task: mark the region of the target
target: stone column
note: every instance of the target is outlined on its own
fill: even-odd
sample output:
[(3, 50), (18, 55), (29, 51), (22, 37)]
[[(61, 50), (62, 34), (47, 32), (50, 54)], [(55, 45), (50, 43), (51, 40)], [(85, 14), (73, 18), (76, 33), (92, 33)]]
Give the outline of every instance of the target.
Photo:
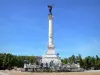
[(53, 45), (53, 16), (51, 15), (48, 16), (49, 22), (49, 45)]
[[(54, 48), (54, 44), (53, 33), (53, 17), (50, 13), (48, 16), (49, 22), (49, 28), (48, 41), (49, 39), (48, 44), (48, 54), (55, 54)], [(51, 52), (51, 50), (52, 50), (52, 51)]]

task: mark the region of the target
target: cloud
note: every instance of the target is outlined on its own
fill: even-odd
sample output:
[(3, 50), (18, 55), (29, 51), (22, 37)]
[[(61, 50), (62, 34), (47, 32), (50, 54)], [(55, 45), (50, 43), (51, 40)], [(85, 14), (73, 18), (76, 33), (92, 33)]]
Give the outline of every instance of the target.
[(100, 42), (96, 40), (94, 40), (94, 42), (95, 44), (100, 46)]
[(89, 54), (87, 53), (91, 52), (92, 48), (93, 48), (93, 44), (87, 44), (80, 46), (76, 51), (81, 54)]
[(77, 51), (75, 52), (81, 54), (85, 56), (92, 55), (93, 56), (97, 54), (100, 54), (100, 50), (99, 52), (100, 46), (100, 42), (99, 42), (95, 39), (96, 40), (91, 40), (89, 43), (89, 41), (84, 44), (79, 46), (80, 47), (77, 47), (75, 51)]
[(11, 48), (0, 48), (0, 52), (11, 51), (13, 49)]
[(44, 52), (45, 52), (49, 49), (43, 48), (38, 48), (30, 46), (26, 46), (14, 45), (10, 45), (5, 47), (0, 47), (0, 53), (3, 53), (1, 52), (6, 53), (11, 53), (17, 55), (39, 55), (39, 56), (44, 54)]

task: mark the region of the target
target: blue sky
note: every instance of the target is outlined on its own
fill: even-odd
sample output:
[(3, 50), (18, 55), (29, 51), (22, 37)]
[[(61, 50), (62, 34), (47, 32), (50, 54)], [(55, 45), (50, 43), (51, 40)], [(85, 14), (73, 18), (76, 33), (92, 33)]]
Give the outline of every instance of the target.
[(100, 55), (100, 0), (0, 0), (0, 52), (9, 52), (13, 54), (20, 55), (31, 55), (42, 56), (46, 51), (47, 53), (48, 37), (48, 10), (47, 6), (48, 4), (52, 4), (54, 8), (53, 7), (54, 22), (53, 20), (54, 30), (54, 41), (56, 49), (54, 50), (59, 53), (61, 57), (68, 57), (72, 55), (73, 54), (77, 55), (80, 54), (84, 57), (89, 55), (91, 56)]

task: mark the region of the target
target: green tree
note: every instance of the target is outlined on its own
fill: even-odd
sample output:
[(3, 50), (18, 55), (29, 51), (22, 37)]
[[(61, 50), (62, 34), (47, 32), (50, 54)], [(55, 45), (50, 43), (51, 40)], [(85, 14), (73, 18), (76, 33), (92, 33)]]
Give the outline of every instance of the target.
[(65, 64), (69, 63), (68, 62), (68, 60), (69, 59), (66, 58), (62, 59), (62, 63)]

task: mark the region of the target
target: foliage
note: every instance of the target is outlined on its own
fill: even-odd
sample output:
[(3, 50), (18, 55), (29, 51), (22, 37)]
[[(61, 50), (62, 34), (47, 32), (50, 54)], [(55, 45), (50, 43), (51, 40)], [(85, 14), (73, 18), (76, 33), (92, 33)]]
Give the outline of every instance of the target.
[[(81, 68), (87, 69), (91, 69), (91, 68), (99, 70), (97, 69), (100, 69), (100, 58), (97, 54), (95, 57), (88, 56), (84, 58), (81, 58), (83, 57), (79, 54), (78, 56), (72, 55), (71, 57), (67, 58), (68, 62), (72, 64), (72, 62), (73, 64), (76, 60), (78, 64), (79, 63)], [(66, 64), (66, 62), (65, 57), (63, 60), (62, 58), (62, 63), (65, 64)]]
[[(34, 63), (39, 64), (37, 61), (36, 57), (34, 56), (19, 56), (13, 55), (9, 53), (0, 53), (0, 70), (2, 66), (4, 69), (4, 67), (8, 68), (12, 68), (16, 66), (19, 67), (23, 67), (24, 63), (24, 60), (28, 60), (30, 63)], [(71, 63), (75, 63), (77, 61), (80, 65), (81, 68), (88, 69), (94, 68), (95, 69), (100, 69), (100, 58), (97, 54), (95, 57), (88, 56), (84, 58), (81, 58), (83, 57), (79, 54), (78, 56), (73, 55), (70, 57), (61, 59), (62, 63), (64, 64)]]
[(19, 56), (13, 55), (9, 53), (0, 53), (0, 68), (3, 67), (9, 68), (13, 68), (15, 66), (19, 67), (23, 67), (24, 63), (24, 60), (28, 60), (29, 62), (34, 63), (36, 59), (35, 56)]

